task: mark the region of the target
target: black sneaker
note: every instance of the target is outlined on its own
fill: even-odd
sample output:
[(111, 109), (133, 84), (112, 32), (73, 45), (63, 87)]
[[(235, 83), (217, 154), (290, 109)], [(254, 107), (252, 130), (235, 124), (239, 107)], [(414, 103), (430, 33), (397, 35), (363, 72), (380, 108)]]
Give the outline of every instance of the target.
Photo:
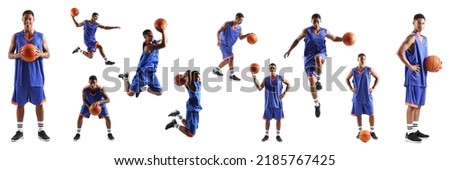
[(129, 73), (125, 73), (123, 74), (119, 74), (118, 77), (125, 80), (126, 79), (128, 79)]
[(213, 73), (219, 76), (223, 76), (223, 72), (222, 74), (221, 70), (215, 69), (214, 68)]
[(177, 110), (173, 112), (168, 115), (170, 118), (171, 116), (174, 117), (181, 115), (179, 114), (181, 113)]
[(265, 135), (262, 140), (262, 142), (264, 142), (268, 140), (269, 138), (269, 136), (267, 135)]
[(406, 133), (405, 140), (406, 138), (406, 141), (415, 143), (419, 143), (423, 140), (419, 138), (416, 134), (417, 133)]
[(321, 112), (320, 111), (320, 107), (321, 105), (320, 102), (318, 106), (315, 106), (315, 115), (318, 119), (320, 116)]
[(80, 134), (78, 132), (73, 139), (74, 141), (78, 141), (80, 138)]
[(429, 138), (430, 136), (426, 134), (424, 134), (418, 130), (414, 133), (418, 136), (416, 137), (423, 138)]
[(356, 139), (359, 139), (360, 132), (359, 131), (356, 137)]
[(73, 50), (72, 54), (74, 54), (78, 52), (80, 52), (81, 48), (80, 50), (80, 47), (78, 47), (74, 50)]
[(282, 142), (282, 140), (280, 136), (278, 135), (277, 134), (276, 139), (278, 142)]
[(40, 140), (47, 142), (50, 140), (49, 135), (48, 137), (44, 130), (42, 130), (38, 132), (38, 136)]
[(316, 82), (316, 90), (319, 91), (322, 89), (322, 85), (321, 84), (318, 79)]
[(374, 140), (377, 140), (378, 138), (375, 133), (376, 132), (370, 132), (371, 136)]
[(108, 135), (107, 135), (109, 140), (113, 141), (114, 139), (113, 135), (111, 134), (113, 133), (108, 133)]
[(239, 81), (242, 80), (235, 75), (230, 75), (230, 79), (232, 80)]
[(10, 139), (12, 140), (10, 141), (15, 142), (24, 138), (23, 136), (23, 132), (18, 130), (19, 131), (16, 131), (15, 135)]
[(106, 63), (104, 64), (109, 65), (114, 65), (116, 63), (114, 62), (109, 60), (104, 62)]
[(135, 96), (137, 99), (142, 91), (140, 88), (139, 91), (135, 93)]
[(165, 129), (167, 130), (171, 128), (174, 128), (177, 123), (175, 119), (174, 118), (171, 122), (166, 125)]

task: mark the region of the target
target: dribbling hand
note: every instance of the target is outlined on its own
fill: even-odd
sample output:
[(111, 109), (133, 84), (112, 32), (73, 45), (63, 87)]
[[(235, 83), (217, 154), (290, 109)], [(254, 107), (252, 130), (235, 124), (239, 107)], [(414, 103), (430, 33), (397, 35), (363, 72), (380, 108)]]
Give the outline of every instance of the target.
[(291, 52), (287, 52), (284, 54), (284, 58), (285, 58), (289, 57), (290, 53)]

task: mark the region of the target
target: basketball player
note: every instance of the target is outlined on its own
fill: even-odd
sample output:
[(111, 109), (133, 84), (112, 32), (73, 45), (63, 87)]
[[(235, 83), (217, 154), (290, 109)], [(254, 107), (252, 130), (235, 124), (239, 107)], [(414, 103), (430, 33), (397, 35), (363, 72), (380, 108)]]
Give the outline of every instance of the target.
[(178, 117), (183, 125), (179, 125), (175, 119), (166, 125), (165, 129), (167, 130), (171, 128), (175, 128), (179, 129), (182, 133), (188, 137), (193, 137), (196, 133), (197, 128), (198, 130), (199, 118), (199, 113), (202, 109), (201, 104), (201, 89), (202, 87), (200, 79), (200, 73), (197, 71), (191, 71), (189, 70), (185, 72), (184, 76), (187, 77), (188, 81), (185, 85), (189, 95), (189, 98), (186, 103), (186, 114), (184, 119), (178, 110), (169, 114), (168, 117)]
[[(44, 141), (49, 141), (50, 139), (44, 130), (44, 114), (43, 105), (46, 99), (44, 89), (44, 82), (45, 78), (43, 64), (43, 59), (48, 59), (50, 56), (49, 50), (45, 36), (41, 32), (35, 31), (33, 27), (35, 19), (34, 16), (34, 12), (30, 10), (25, 10), (22, 15), (22, 19), (24, 28), (22, 31), (15, 33), (12, 37), (8, 57), (15, 60), (15, 69), (14, 90), (12, 100), (13, 104), (17, 105), (16, 117), (17, 119), (17, 125), (18, 129), (15, 134), (11, 139), (12, 143), (24, 138), (22, 129), (25, 110), (24, 109), (25, 104), (29, 102), (36, 106), (36, 113), (38, 124), (38, 138)], [(38, 58), (32, 62), (26, 62), (22, 60), (20, 55), (21, 49), (25, 44), (32, 44), (37, 47), (36, 51), (38, 55)]]
[(305, 39), (304, 62), (304, 68), (307, 76), (308, 76), (312, 97), (315, 103), (315, 114), (317, 118), (320, 117), (320, 103), (318, 99), (318, 95), (317, 91), (321, 90), (323, 85), (319, 82), (322, 71), (322, 67), (327, 57), (325, 38), (327, 38), (335, 42), (342, 42), (342, 37), (334, 36), (325, 28), (320, 27), (321, 20), (321, 16), (317, 13), (312, 15), (311, 21), (313, 25), (309, 27), (304, 29), (301, 33), (294, 41), (288, 51), (284, 54), (284, 58), (289, 57), (290, 53), (297, 45), (302, 39)]
[(147, 91), (152, 94), (158, 96), (162, 95), (162, 91), (161, 86), (157, 77), (156, 73), (159, 61), (159, 50), (165, 47), (167, 42), (166, 35), (162, 29), (158, 28), (156, 29), (162, 33), (162, 41), (154, 40), (153, 34), (151, 30), (147, 29), (143, 31), (143, 36), (145, 40), (143, 43), (143, 51), (140, 58), (136, 72), (131, 84), (128, 79), (130, 73), (119, 74), (119, 78), (124, 79), (124, 85), (128, 95), (131, 96), (135, 95), (137, 98), (142, 90), (143, 91), (146, 85), (148, 86)]
[(120, 29), (120, 27), (118, 26), (106, 26), (102, 25), (97, 22), (99, 15), (99, 14), (94, 12), (92, 15), (90, 20), (86, 20), (82, 22), (79, 23), (75, 20), (75, 16), (72, 16), (73, 22), (74, 22), (76, 27), (80, 27), (85, 26), (83, 27), (84, 31), (84, 42), (87, 47), (87, 51), (83, 51), (80, 47), (78, 47), (72, 52), (75, 53), (80, 52), (87, 57), (91, 59), (96, 51), (97, 47), (99, 50), (101, 55), (104, 59), (106, 65), (112, 65), (116, 63), (107, 59), (104, 52), (102, 45), (97, 41), (95, 35), (98, 27), (107, 30), (116, 29)]
[[(373, 103), (373, 98), (371, 94), (377, 85), (379, 81), (379, 77), (373, 68), (369, 67), (365, 65), (366, 59), (365, 54), (361, 53), (358, 56), (358, 66), (352, 69), (349, 73), (346, 79), (348, 86), (354, 94), (352, 100), (353, 104), (351, 114), (357, 117), (357, 123), (359, 131), (357, 137), (359, 140), (359, 135), (362, 130), (362, 114), (365, 114), (369, 116), (370, 130), (371, 137), (376, 140), (378, 139), (374, 131), (374, 117), (373, 112), (374, 114)], [(371, 76), (375, 77), (375, 81), (372, 87), (370, 87), (371, 80)], [(353, 76), (352, 82), (353, 86), (351, 85), (350, 80)]]
[[(269, 139), (269, 135), (270, 121), (275, 118), (276, 122), (276, 130), (277, 134), (276, 139), (278, 142), (282, 142), (280, 135), (281, 123), (281, 119), (284, 118), (284, 114), (282, 100), (286, 93), (290, 87), (289, 82), (281, 76), (276, 73), (276, 66), (273, 62), (269, 66), (270, 76), (265, 77), (262, 83), (259, 84), (255, 74), (253, 76), (254, 83), (258, 90), (261, 90), (265, 88), (265, 109), (263, 117), (266, 121), (265, 122), (265, 135), (262, 140), (263, 143)], [(283, 88), (283, 82), (286, 86), (285, 92), (282, 92)]]
[(397, 55), (405, 66), (405, 78), (404, 85), (406, 88), (406, 92), (407, 118), (406, 120), (407, 124), (406, 141), (420, 143), (425, 138), (429, 138), (429, 135), (423, 133), (418, 130), (418, 125), (421, 107), (425, 104), (427, 80), (427, 71), (424, 66), (424, 60), (428, 57), (427, 38), (421, 34), (425, 26), (425, 22), (426, 20), (423, 14), (416, 14), (413, 19), (414, 30), (407, 37), (398, 50)]
[(108, 134), (107, 135), (108, 139), (110, 140), (114, 140), (114, 138), (111, 132), (111, 122), (109, 114), (107, 108), (105, 104), (110, 102), (110, 100), (107, 94), (103, 91), (103, 87), (98, 85), (97, 82), (97, 76), (93, 75), (89, 77), (89, 85), (85, 86), (83, 89), (82, 93), (83, 99), (83, 103), (77, 122), (77, 132), (74, 138), (73, 137), (74, 141), (76, 141), (80, 139), (80, 134), (83, 122), (83, 118), (90, 118), (91, 113), (89, 111), (90, 106), (92, 105), (96, 105), (101, 107), (101, 113), (97, 116), (101, 119), (105, 119)]
[(246, 39), (245, 38), (251, 34), (252, 33), (248, 33), (244, 35), (242, 33), (240, 24), (243, 22), (244, 16), (242, 13), (237, 13), (235, 17), (235, 20), (231, 21), (228, 21), (223, 25), (222, 26), (217, 33), (218, 45), (219, 46), (222, 53), (223, 60), (220, 62), (219, 66), (214, 69), (213, 73), (219, 76), (223, 76), (221, 69), (223, 67), (227, 64), (229, 65), (230, 74), (230, 78), (231, 80), (240, 81), (241, 79), (234, 74), (234, 60), (233, 47), (239, 37), (240, 40)]

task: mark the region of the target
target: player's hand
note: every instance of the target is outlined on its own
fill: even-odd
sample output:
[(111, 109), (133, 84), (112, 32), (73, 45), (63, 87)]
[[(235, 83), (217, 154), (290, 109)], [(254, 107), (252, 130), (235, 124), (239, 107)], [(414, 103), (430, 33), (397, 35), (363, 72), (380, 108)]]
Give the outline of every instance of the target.
[(122, 28), (118, 26), (114, 27), (117, 29), (121, 29)]
[(418, 65), (410, 65), (412, 66), (408, 69), (412, 70), (412, 71), (417, 73), (420, 72), (420, 66)]
[(290, 53), (289, 51), (284, 54), (284, 58), (285, 58), (289, 57)]
[[(356, 93), (356, 88), (352, 88), (351, 91), (354, 93)], [(369, 89), (369, 91), (370, 91), (370, 90)]]
[(372, 93), (374, 90), (374, 88), (370, 88), (369, 91), (369, 93)]
[(283, 93), (279, 96), (281, 100), (282, 99), (283, 99), (286, 93), (285, 92)]
[(100, 101), (98, 101), (92, 104), (96, 107), (100, 105)]
[(164, 33), (164, 30), (159, 27), (154, 28), (158, 31), (162, 33)]
[(221, 41), (219, 39), (217, 45), (220, 46), (221, 45)]
[(41, 56), (43, 52), (39, 50), (41, 49), (37, 48), (36, 49), (36, 53), (37, 57), (36, 55), (37, 58)]

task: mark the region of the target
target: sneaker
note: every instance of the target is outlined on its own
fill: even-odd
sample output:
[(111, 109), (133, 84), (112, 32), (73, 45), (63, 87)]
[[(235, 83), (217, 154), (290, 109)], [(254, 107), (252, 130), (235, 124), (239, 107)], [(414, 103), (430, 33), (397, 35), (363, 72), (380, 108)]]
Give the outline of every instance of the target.
[(173, 112), (168, 115), (170, 117), (175, 117), (180, 115), (180, 112), (177, 110)]
[(73, 139), (74, 141), (78, 141), (80, 138), (80, 134), (78, 132)]
[(220, 69), (215, 69), (214, 68), (213, 73), (219, 76), (223, 76), (223, 74)]
[(316, 85), (316, 90), (319, 91), (322, 89), (322, 86), (320, 82), (318, 81), (320, 80), (317, 80)]
[(125, 73), (123, 74), (119, 74), (118, 77), (124, 80), (127, 79), (128, 79), (129, 73)]
[(429, 135), (425, 134), (424, 134), (418, 130), (414, 133), (420, 138), (426, 138), (424, 139), (431, 137)]
[(18, 130), (19, 131), (16, 131), (15, 135), (10, 139), (12, 140), (10, 141), (15, 142), (24, 138), (23, 136), (23, 132)]
[(417, 133), (406, 133), (405, 140), (406, 138), (406, 141), (415, 143), (419, 143), (423, 140), (419, 138), (416, 134)]
[(140, 88), (139, 91), (135, 93), (135, 96), (137, 99), (142, 91)]
[(376, 132), (370, 132), (371, 136), (374, 140), (377, 140), (378, 138), (375, 133)]
[(264, 142), (268, 140), (269, 138), (269, 136), (267, 135), (265, 135), (262, 140), (262, 142)]
[(277, 134), (276, 139), (278, 142), (282, 142), (282, 140), (280, 136), (278, 135)]
[(108, 133), (108, 135), (107, 135), (109, 140), (113, 141), (114, 139), (113, 135), (111, 134), (113, 133)]
[(242, 80), (235, 75), (230, 75), (230, 79), (232, 80), (239, 81)]
[(109, 65), (114, 65), (116, 63), (114, 62), (109, 60), (104, 62), (106, 63), (104, 64)]
[(163, 93), (157, 91), (153, 91), (152, 88), (148, 87), (147, 90), (148, 92), (154, 95), (159, 96)]
[(78, 52), (80, 52), (81, 48), (80, 50), (80, 47), (78, 47), (74, 50), (73, 50), (72, 54), (74, 54)]
[(174, 128), (177, 123), (175, 119), (174, 118), (171, 122), (166, 125), (165, 129), (167, 130), (171, 128)]
[(359, 131), (356, 137), (356, 139), (359, 139), (360, 132)]
[(318, 119), (320, 116), (321, 112), (320, 111), (320, 107), (321, 105), (320, 102), (318, 106), (315, 106), (315, 115)]
[(48, 137), (44, 130), (42, 130), (38, 132), (38, 136), (40, 140), (47, 142), (50, 140), (49, 135)]

